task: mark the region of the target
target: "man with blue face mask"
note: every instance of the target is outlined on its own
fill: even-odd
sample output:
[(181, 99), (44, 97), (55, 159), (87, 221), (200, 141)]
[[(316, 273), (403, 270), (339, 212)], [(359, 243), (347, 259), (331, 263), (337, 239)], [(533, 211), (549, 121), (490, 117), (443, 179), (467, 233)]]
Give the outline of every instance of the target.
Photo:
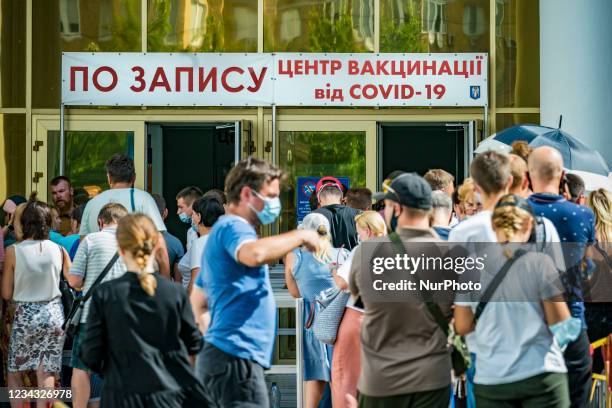
[(179, 274), (178, 281), (182, 283), (185, 288), (189, 287), (191, 280), (191, 268), (190, 264), (192, 243), (198, 238), (197, 226), (192, 223), (193, 207), (194, 202), (204, 195), (201, 189), (195, 186), (189, 186), (182, 189), (176, 196), (177, 206), (177, 214), (181, 222), (190, 226), (186, 234), (186, 250), (185, 255), (181, 258), (177, 268)]
[(248, 158), (238, 163), (228, 174), (225, 181), (225, 192), (227, 196), (226, 215), (219, 218), (212, 228), (203, 254), (201, 269), (196, 280), (194, 294), (204, 292), (210, 312), (210, 324), (204, 336), (205, 345), (198, 359), (198, 372), (203, 383), (210, 407), (245, 406), (262, 407), (269, 406), (264, 370), (271, 366), (276, 328), (276, 306), (269, 278), (268, 263), (278, 260), (297, 247), (303, 246), (310, 250), (317, 250), (319, 243), (318, 233), (311, 230), (296, 230), (275, 236), (258, 238), (255, 227), (272, 223), (280, 215), (281, 205), (279, 197), (282, 172), (277, 168), (260, 159)]

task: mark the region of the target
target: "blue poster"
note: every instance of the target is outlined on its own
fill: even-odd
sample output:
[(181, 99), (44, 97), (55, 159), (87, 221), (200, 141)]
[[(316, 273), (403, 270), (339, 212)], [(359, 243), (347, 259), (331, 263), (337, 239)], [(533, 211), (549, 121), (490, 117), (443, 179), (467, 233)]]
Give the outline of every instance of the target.
[[(297, 177), (297, 201), (296, 206), (297, 224), (299, 225), (307, 214), (310, 213), (310, 206), (309, 201), (311, 194), (315, 193), (316, 184), (321, 177), (316, 177), (306, 176), (306, 177)], [(336, 177), (347, 189), (350, 188), (350, 177)]]

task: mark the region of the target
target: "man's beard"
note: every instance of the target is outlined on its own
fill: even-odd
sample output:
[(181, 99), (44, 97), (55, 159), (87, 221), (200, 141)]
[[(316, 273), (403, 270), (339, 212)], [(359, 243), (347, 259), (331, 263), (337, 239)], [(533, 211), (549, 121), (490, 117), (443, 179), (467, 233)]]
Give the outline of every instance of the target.
[(56, 201), (55, 202), (55, 206), (60, 209), (62, 209), (66, 208), (67, 204), (67, 202), (63, 200), (58, 200)]

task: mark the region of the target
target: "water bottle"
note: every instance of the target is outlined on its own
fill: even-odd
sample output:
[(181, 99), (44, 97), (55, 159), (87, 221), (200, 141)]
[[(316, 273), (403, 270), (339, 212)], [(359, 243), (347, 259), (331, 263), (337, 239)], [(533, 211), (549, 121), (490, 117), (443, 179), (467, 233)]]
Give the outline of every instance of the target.
[(280, 390), (276, 383), (274, 381), (271, 385), (270, 394), (270, 407), (273, 408), (280, 408), (281, 399), (281, 395)]

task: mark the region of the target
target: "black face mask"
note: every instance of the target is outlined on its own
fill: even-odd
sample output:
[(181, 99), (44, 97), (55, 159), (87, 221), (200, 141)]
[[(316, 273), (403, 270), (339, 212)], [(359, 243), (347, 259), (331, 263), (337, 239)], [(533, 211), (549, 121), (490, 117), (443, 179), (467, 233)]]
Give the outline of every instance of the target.
[[(399, 216), (396, 216), (395, 213), (393, 213), (390, 221), (390, 225), (389, 226), (392, 232), (395, 232), (397, 228), (398, 220)], [(401, 212), (400, 213), (401, 215)]]

